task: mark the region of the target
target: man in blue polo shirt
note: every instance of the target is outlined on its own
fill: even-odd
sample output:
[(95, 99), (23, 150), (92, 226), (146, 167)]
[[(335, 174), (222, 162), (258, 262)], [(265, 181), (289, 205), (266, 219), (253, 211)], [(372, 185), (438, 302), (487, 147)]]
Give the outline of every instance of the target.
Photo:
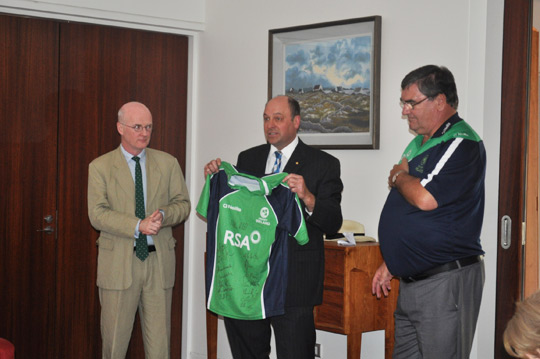
[(445, 67), (429, 65), (410, 72), (401, 83), (401, 103), (403, 116), (407, 118), (410, 130), (417, 134), (402, 154), (400, 162), (393, 166), (387, 181), (391, 189), (380, 217), (379, 228), (380, 247), (384, 260), (373, 278), (372, 289), (377, 296), (387, 295), (392, 278), (400, 277), (400, 290), (395, 316), (395, 335), (394, 358), (469, 358), (480, 306), (485, 276), (482, 250), (480, 239), (484, 208), (484, 183), (486, 160), (485, 148), (479, 136), (457, 113), (458, 101), (456, 86), (452, 73)]

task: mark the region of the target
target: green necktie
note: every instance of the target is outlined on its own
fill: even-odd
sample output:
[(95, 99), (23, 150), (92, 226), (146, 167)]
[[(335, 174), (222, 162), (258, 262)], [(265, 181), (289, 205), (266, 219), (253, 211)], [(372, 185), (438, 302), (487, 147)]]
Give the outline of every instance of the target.
[[(142, 178), (142, 172), (140, 164), (140, 158), (135, 155), (132, 159), (136, 162), (135, 173), (135, 214), (139, 219), (143, 220), (145, 217), (145, 213), (144, 196)], [(136, 256), (143, 262), (149, 255), (148, 251), (147, 236), (141, 232), (136, 240)]]

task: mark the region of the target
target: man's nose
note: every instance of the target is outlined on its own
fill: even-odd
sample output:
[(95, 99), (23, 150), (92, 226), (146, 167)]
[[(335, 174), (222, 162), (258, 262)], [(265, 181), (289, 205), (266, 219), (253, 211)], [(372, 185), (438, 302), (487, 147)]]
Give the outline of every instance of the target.
[(406, 116), (406, 115), (410, 114), (411, 110), (412, 111), (409, 106), (403, 106), (402, 111), (402, 115)]

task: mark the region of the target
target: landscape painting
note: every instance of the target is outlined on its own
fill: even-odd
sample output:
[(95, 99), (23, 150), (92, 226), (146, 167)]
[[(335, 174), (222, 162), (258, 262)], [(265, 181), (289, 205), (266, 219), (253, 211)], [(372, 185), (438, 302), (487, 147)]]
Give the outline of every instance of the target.
[(270, 31), (270, 48), (271, 56), (269, 74), (269, 98), (281, 94), (289, 95), (299, 101), (302, 110), (299, 136), (304, 142), (322, 148), (378, 148), (379, 98), (380, 17), (351, 20)]

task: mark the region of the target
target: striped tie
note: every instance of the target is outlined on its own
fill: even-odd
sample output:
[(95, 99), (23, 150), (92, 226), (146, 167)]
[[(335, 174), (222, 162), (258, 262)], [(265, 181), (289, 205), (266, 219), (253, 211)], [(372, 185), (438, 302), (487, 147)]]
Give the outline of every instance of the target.
[(280, 171), (281, 164), (282, 152), (280, 151), (275, 151), (275, 162), (273, 166), (272, 171), (273, 174), (281, 172)]

